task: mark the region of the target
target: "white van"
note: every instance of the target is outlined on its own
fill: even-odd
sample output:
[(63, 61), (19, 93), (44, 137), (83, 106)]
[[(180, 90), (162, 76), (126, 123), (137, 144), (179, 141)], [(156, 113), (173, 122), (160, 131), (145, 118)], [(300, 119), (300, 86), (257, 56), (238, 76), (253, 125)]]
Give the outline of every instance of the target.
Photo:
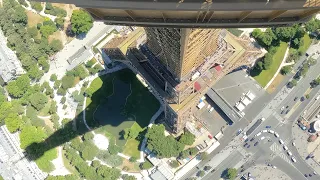
[(279, 135), (279, 134), (275, 132), (274, 133), (275, 137), (277, 137), (278, 139)]
[(291, 160), (294, 162), (296, 162), (296, 160), (292, 155)]
[(288, 149), (288, 147), (284, 145), (283, 148), (286, 152)]
[(273, 134), (276, 133), (272, 130), (268, 130), (269, 133)]
[(292, 156), (292, 153), (289, 151), (287, 151), (287, 154), (290, 156)]
[(257, 137), (261, 135), (261, 132), (260, 132), (256, 134), (256, 138)]
[(214, 109), (212, 106), (209, 111), (210, 114)]

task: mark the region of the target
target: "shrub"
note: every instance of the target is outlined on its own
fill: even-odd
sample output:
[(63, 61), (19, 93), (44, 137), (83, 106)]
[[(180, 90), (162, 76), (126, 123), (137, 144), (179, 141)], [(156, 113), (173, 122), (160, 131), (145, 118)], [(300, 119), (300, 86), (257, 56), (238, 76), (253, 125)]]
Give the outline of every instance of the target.
[(120, 166), (123, 162), (123, 160), (120, 156), (116, 155), (112, 155), (107, 151), (100, 151), (100, 152), (97, 156), (98, 158), (107, 164), (113, 167), (115, 167)]
[(130, 157), (129, 161), (132, 162), (136, 162), (137, 160), (137, 158), (135, 157)]
[(52, 81), (53, 82), (57, 80), (57, 75), (56, 74), (52, 74), (50, 77), (50, 81)]
[(66, 94), (66, 90), (62, 88), (60, 88), (57, 90), (57, 94), (63, 96), (67, 95)]
[(66, 98), (67, 97), (63, 96), (60, 101), (61, 104), (64, 104), (66, 102)]

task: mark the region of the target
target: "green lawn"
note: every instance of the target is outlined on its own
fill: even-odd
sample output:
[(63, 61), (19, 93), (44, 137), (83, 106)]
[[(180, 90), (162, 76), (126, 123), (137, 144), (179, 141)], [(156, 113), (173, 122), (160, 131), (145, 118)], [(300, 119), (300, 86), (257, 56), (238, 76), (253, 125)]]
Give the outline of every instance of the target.
[(135, 139), (130, 139), (128, 140), (127, 141), (127, 142), (123, 151), (123, 154), (133, 157), (139, 158), (140, 157), (139, 146), (140, 142)]
[(303, 43), (304, 41), (303, 46), (300, 46), (298, 51), (303, 53), (304, 54), (307, 50), (311, 44), (312, 41), (308, 34), (306, 33), (303, 38)]
[(92, 88), (93, 94), (91, 98), (87, 98), (85, 105), (86, 105), (86, 120), (89, 126), (95, 128), (99, 127), (99, 133), (106, 134), (109, 138), (113, 136), (115, 139), (117, 145), (124, 147), (126, 153), (130, 155), (137, 155), (139, 142), (135, 140), (129, 140), (128, 142), (122, 138), (121, 131), (126, 128), (130, 128), (134, 125), (141, 129), (141, 130), (148, 125), (151, 118), (158, 109), (160, 105), (158, 101), (137, 79), (134, 73), (130, 69), (126, 69), (114, 73), (101, 76), (97, 78), (91, 83), (89, 88)]
[(287, 43), (283, 42), (281, 42), (279, 48), (278, 46), (277, 51), (274, 55), (273, 58), (273, 62), (271, 68), (267, 70), (262, 70), (259, 75), (252, 77), (263, 87), (265, 87), (267, 84), (272, 78), (276, 72), (280, 65), (282, 61), (286, 51), (287, 45), (288, 47)]

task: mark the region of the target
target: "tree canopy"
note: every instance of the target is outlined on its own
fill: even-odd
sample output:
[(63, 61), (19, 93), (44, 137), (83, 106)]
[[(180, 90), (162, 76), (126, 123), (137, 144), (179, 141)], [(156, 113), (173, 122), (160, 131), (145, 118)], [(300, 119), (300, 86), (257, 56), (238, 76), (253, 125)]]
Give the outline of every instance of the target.
[(21, 126), (22, 125), (22, 121), (18, 114), (16, 113), (10, 113), (5, 119), (5, 123), (9, 131), (9, 132), (13, 133), (17, 131)]
[(227, 173), (227, 177), (228, 179), (233, 180), (237, 175), (237, 170), (234, 168), (228, 168)]
[(194, 143), (195, 139), (195, 135), (194, 135), (191, 133), (187, 131), (185, 133), (180, 136), (179, 141), (181, 143), (187, 145), (192, 145)]
[(36, 93), (32, 95), (31, 95), (30, 99), (30, 103), (35, 109), (39, 111), (40, 110), (45, 106), (48, 101), (48, 99), (43, 93), (37, 92), (39, 93)]
[(22, 97), (25, 92), (27, 91), (30, 86), (30, 80), (28, 76), (26, 75), (22, 75), (19, 77), (14, 81), (9, 82), (6, 88), (9, 94), (10, 95), (16, 98), (18, 98)]
[(165, 136), (164, 132), (165, 128), (164, 125), (154, 125), (150, 128), (149, 128), (147, 134), (146, 132), (147, 142), (147, 147), (152, 151), (159, 157), (177, 157), (179, 154), (184, 148), (184, 144), (181, 143), (176, 140), (173, 136), (169, 135), (170, 136)]
[(86, 33), (92, 28), (93, 24), (93, 19), (89, 13), (83, 10), (74, 10), (71, 17), (71, 30), (73, 33), (78, 35), (79, 34)]

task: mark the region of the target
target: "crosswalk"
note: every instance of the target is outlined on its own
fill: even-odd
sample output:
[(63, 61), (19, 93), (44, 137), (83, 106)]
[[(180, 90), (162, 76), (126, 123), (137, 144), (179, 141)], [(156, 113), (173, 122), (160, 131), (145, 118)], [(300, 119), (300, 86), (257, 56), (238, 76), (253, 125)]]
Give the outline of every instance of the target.
[(289, 157), (286, 152), (283, 148), (282, 145), (278, 144), (278, 142), (274, 142), (270, 147), (270, 148), (273, 152), (284, 160), (291, 165), (293, 165)]

